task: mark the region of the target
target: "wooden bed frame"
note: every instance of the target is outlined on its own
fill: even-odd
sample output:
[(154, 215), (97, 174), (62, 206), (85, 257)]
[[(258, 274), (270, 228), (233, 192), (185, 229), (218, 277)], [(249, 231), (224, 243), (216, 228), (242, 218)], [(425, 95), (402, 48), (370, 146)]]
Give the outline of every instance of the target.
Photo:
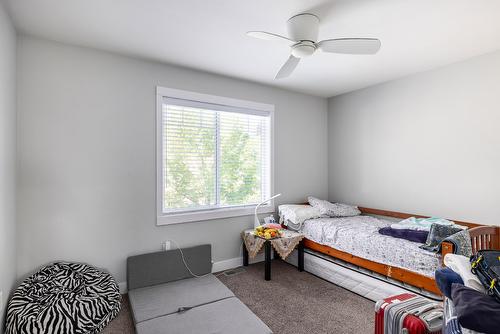
[[(331, 247), (319, 244), (306, 238), (304, 240), (304, 247), (333, 257), (377, 273), (397, 280), (439, 295), (441, 294), (433, 278), (405, 269), (383, 264), (365, 259), (342, 251), (337, 250)], [(500, 227), (496, 226), (488, 226), (453, 220), (458, 224), (468, 226), (474, 253), (482, 249), (500, 249)], [(361, 207), (358, 208), (363, 214), (390, 217), (404, 219), (411, 217), (424, 218), (429, 218), (425, 216)], [(453, 252), (453, 243), (442, 242), (442, 258), (447, 254)]]

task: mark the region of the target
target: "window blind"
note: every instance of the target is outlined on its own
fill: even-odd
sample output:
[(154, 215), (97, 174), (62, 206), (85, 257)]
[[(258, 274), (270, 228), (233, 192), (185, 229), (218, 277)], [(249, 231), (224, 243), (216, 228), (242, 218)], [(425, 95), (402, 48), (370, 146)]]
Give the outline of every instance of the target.
[(262, 111), (178, 99), (164, 98), (162, 106), (162, 125), (163, 213), (216, 209), (224, 207), (235, 207), (255, 204), (270, 196), (270, 113)]

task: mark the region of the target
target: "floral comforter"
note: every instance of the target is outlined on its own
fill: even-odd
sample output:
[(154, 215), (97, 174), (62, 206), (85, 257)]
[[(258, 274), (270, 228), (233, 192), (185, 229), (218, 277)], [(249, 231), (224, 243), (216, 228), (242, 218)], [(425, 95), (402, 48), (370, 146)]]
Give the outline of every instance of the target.
[(389, 226), (394, 222), (369, 216), (357, 216), (353, 217), (333, 218), (323, 218), (311, 219), (304, 222), (302, 229), (307, 238), (313, 241), (362, 258), (381, 263), (410, 270), (427, 276), (434, 277), (434, 271), (439, 267), (439, 255), (419, 248), (422, 244), (379, 234), (378, 229)]

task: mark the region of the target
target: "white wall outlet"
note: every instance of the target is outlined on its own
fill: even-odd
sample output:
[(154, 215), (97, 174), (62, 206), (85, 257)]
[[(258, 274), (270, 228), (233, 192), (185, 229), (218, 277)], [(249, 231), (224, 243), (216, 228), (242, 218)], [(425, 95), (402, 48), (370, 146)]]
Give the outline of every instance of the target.
[(167, 240), (163, 242), (162, 246), (164, 251), (170, 250), (171, 248), (171, 242), (168, 240)]

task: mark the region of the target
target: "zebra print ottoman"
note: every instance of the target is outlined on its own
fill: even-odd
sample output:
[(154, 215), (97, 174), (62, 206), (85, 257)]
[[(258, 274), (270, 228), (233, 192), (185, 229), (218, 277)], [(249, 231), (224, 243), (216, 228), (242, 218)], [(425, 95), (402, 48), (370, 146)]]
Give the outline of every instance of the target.
[(112, 276), (89, 265), (78, 263), (56, 262), (43, 268), (28, 278), (24, 280), (14, 293), (8, 305), (6, 324), (6, 334), (95, 334), (99, 332), (119, 313), (121, 306), (121, 297), (118, 286)]

